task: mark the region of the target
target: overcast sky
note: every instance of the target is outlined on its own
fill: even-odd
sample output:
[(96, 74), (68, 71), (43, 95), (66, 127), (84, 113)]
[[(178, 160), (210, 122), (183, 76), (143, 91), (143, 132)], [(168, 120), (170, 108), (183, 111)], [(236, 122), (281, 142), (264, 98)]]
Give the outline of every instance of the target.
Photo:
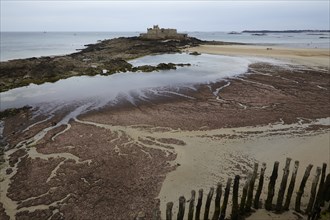
[(176, 28), (180, 31), (230, 31), (234, 30), (239, 31), (247, 29), (251, 30), (270, 29), (274, 30), (295, 29), (329, 29), (330, 11), (330, 4), (328, 0), (319, 1), (315, 0), (296, 1), (298, 0), (277, 1), (268, 0), (250, 1), (137, 1), (60, 1), (55, 0), (33, 1), (24, 0), (20, 1), (14, 0), (1, 0), (1, 31), (145, 31), (147, 27), (151, 27), (154, 24), (158, 24), (162, 27), (169, 28)]

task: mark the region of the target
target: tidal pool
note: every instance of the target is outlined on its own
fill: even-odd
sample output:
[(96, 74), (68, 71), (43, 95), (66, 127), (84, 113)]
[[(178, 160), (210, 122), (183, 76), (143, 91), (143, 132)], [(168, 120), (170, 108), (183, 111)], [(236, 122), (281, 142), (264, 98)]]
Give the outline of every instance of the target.
[(204, 54), (198, 56), (194, 56), (186, 54), (166, 54), (162, 55), (147, 56), (130, 61), (133, 66), (146, 65), (156, 65), (160, 63), (190, 63), (191, 66), (178, 67), (176, 70), (170, 70), (146, 73), (142, 72), (131, 72), (119, 73), (107, 76), (100, 75), (92, 76), (79, 76), (61, 80), (54, 83), (46, 83), (39, 85), (31, 84), (27, 86), (14, 89), (1, 93), (1, 105), (0, 110), (4, 110), (10, 108), (19, 108), (28, 105), (34, 107), (38, 107), (55, 106), (67, 104), (73, 104), (84, 105), (88, 103), (88, 109), (101, 107), (105, 105), (111, 105), (123, 100), (129, 101), (133, 104), (138, 101), (151, 99), (159, 96), (174, 95), (182, 96), (179, 89), (194, 89), (197, 84), (206, 84), (230, 77), (245, 73), (247, 71), (249, 64), (256, 62), (277, 62), (274, 60), (259, 58), (236, 57)]

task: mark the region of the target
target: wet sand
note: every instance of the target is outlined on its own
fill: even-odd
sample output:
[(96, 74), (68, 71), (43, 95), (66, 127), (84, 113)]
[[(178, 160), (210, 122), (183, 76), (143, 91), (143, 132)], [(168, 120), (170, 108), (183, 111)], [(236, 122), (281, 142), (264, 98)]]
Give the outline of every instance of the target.
[[(180, 146), (176, 146), (175, 149), (178, 154), (176, 161), (181, 164), (176, 170), (168, 174), (162, 187), (159, 197), (164, 204), (168, 201), (178, 201), (178, 195), (183, 195), (189, 200), (191, 190), (195, 190), (204, 189), (204, 197), (206, 198), (209, 188), (215, 187), (219, 181), (224, 185), (229, 177), (233, 178), (236, 174), (241, 176), (241, 188), (242, 188), (248, 172), (252, 171), (253, 162), (263, 163), (264, 162), (268, 165), (265, 173), (267, 184), (271, 175), (273, 164), (276, 160), (280, 162), (279, 177), (283, 175), (282, 168), (287, 157), (293, 158), (290, 168), (292, 171), (294, 161), (299, 159), (300, 167), (297, 177), (297, 181), (301, 181), (304, 171), (308, 164), (314, 164), (314, 166), (322, 166), (322, 162), (329, 164), (329, 131), (314, 132), (308, 136), (302, 127), (309, 125), (299, 125), (297, 124), (285, 125), (280, 124), (258, 127), (244, 127), (232, 129), (220, 129), (203, 132), (181, 132), (176, 135), (190, 147)], [(302, 206), (307, 207), (308, 197), (304, 197), (302, 201)], [(261, 196), (262, 201), (264, 202), (268, 191), (264, 190)], [(311, 186), (311, 177), (307, 183), (306, 194)], [(301, 129), (301, 135), (291, 133)], [(165, 213), (165, 207), (162, 205), (162, 213)], [(312, 176), (314, 175), (315, 167), (312, 172)], [(173, 209), (177, 211), (177, 205)], [(278, 191), (279, 184), (276, 185)], [(292, 203), (290, 208), (294, 208)], [(214, 209), (211, 209), (211, 215)], [(329, 117), (327, 120), (329, 125)], [(276, 194), (274, 200), (276, 202)]]
[[(276, 66), (263, 63), (251, 64), (247, 74), (224, 80), (211, 84), (198, 86), (196, 90), (179, 91), (185, 96), (174, 96), (161, 100), (133, 105), (128, 103), (115, 107), (110, 107), (83, 115), (65, 125), (56, 127), (65, 113), (58, 113), (49, 119), (40, 117), (44, 122), (31, 126), (34, 122), (29, 112), (25, 112), (4, 121), (21, 126), (5, 126), (4, 133), (12, 149), (5, 152), (6, 163), (2, 165), (0, 180), (0, 215), (20, 219), (36, 217), (47, 219), (69, 219), (75, 217), (81, 219), (103, 218), (113, 216), (117, 219), (131, 219), (141, 211), (149, 220), (152, 214), (153, 208), (158, 206), (157, 198), (161, 200), (160, 206), (163, 216), (166, 202), (173, 201), (176, 209), (178, 196), (183, 195), (189, 199), (190, 190), (203, 188), (205, 193), (219, 181), (224, 185), (227, 178), (238, 174), (244, 177), (252, 168), (254, 162), (267, 162), (266, 185), (275, 159), (283, 165), (286, 157), (301, 161), (297, 181), (299, 182), (303, 171), (310, 162), (319, 167), (324, 162), (329, 164), (329, 114), (330, 104), (328, 100), (330, 88), (328, 69), (322, 67), (314, 69), (300, 66)], [(310, 178), (307, 185), (307, 190), (310, 185)], [(30, 126), (30, 130), (23, 130)]]
[(294, 63), (309, 66), (320, 66), (330, 68), (329, 58), (330, 58), (330, 49), (313, 49), (291, 48), (287, 48), (275, 46), (244, 45), (201, 45), (201, 46), (189, 48), (188, 51), (193, 52), (195, 51), (200, 53), (217, 54), (223, 55), (246, 56), (255, 56), (268, 57), (283, 60)]

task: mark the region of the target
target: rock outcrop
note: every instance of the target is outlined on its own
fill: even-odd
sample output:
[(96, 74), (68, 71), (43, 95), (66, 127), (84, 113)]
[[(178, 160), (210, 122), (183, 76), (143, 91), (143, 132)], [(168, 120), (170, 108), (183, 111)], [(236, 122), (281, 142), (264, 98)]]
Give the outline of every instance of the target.
[[(61, 79), (79, 75), (92, 75), (101, 74), (103, 70), (107, 70), (107, 74), (129, 71), (133, 69), (132, 65), (126, 61), (147, 55), (180, 52), (181, 48), (199, 45), (202, 41), (195, 38), (187, 38), (183, 40), (168, 40), (168, 41), (144, 39), (137, 37), (132, 37), (126, 38), (122, 37), (109, 40), (105, 40), (95, 44), (86, 45), (87, 47), (76, 53), (63, 56), (46, 57), (11, 60), (12, 61), (1, 62), (0, 81), (0, 93), (10, 89), (27, 85), (31, 83), (40, 84), (46, 82), (54, 82)], [(160, 66), (153, 70), (166, 68), (165, 66)], [(144, 70), (142, 67), (137, 70)]]

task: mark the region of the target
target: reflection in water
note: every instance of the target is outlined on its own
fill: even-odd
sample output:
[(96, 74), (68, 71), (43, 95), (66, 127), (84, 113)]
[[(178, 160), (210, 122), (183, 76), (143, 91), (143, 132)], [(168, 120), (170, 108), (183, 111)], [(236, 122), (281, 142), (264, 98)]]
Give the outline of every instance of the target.
[(249, 64), (253, 62), (264, 61), (272, 62), (271, 60), (236, 57), (213, 55), (207, 55), (193, 56), (185, 54), (167, 54), (163, 55), (148, 56), (131, 61), (132, 65), (156, 65), (162, 62), (185, 63), (191, 63), (190, 67), (180, 67), (176, 70), (163, 71), (148, 73), (139, 72), (135, 73), (130, 72), (114, 74), (109, 76), (81, 76), (60, 80), (54, 83), (45, 83), (41, 85), (32, 84), (28, 86), (14, 89), (0, 94), (1, 96), (1, 110), (14, 107), (17, 108), (29, 105), (34, 107), (41, 106), (45, 109), (48, 104), (57, 105), (80, 103), (83, 104), (88, 102), (95, 107), (101, 107), (107, 104), (114, 104), (120, 101), (125, 100), (134, 104), (137, 101), (141, 100), (145, 101), (158, 96), (181, 95), (178, 88), (188, 88), (193, 89), (196, 84), (215, 82), (222, 78), (234, 76), (246, 72)]

